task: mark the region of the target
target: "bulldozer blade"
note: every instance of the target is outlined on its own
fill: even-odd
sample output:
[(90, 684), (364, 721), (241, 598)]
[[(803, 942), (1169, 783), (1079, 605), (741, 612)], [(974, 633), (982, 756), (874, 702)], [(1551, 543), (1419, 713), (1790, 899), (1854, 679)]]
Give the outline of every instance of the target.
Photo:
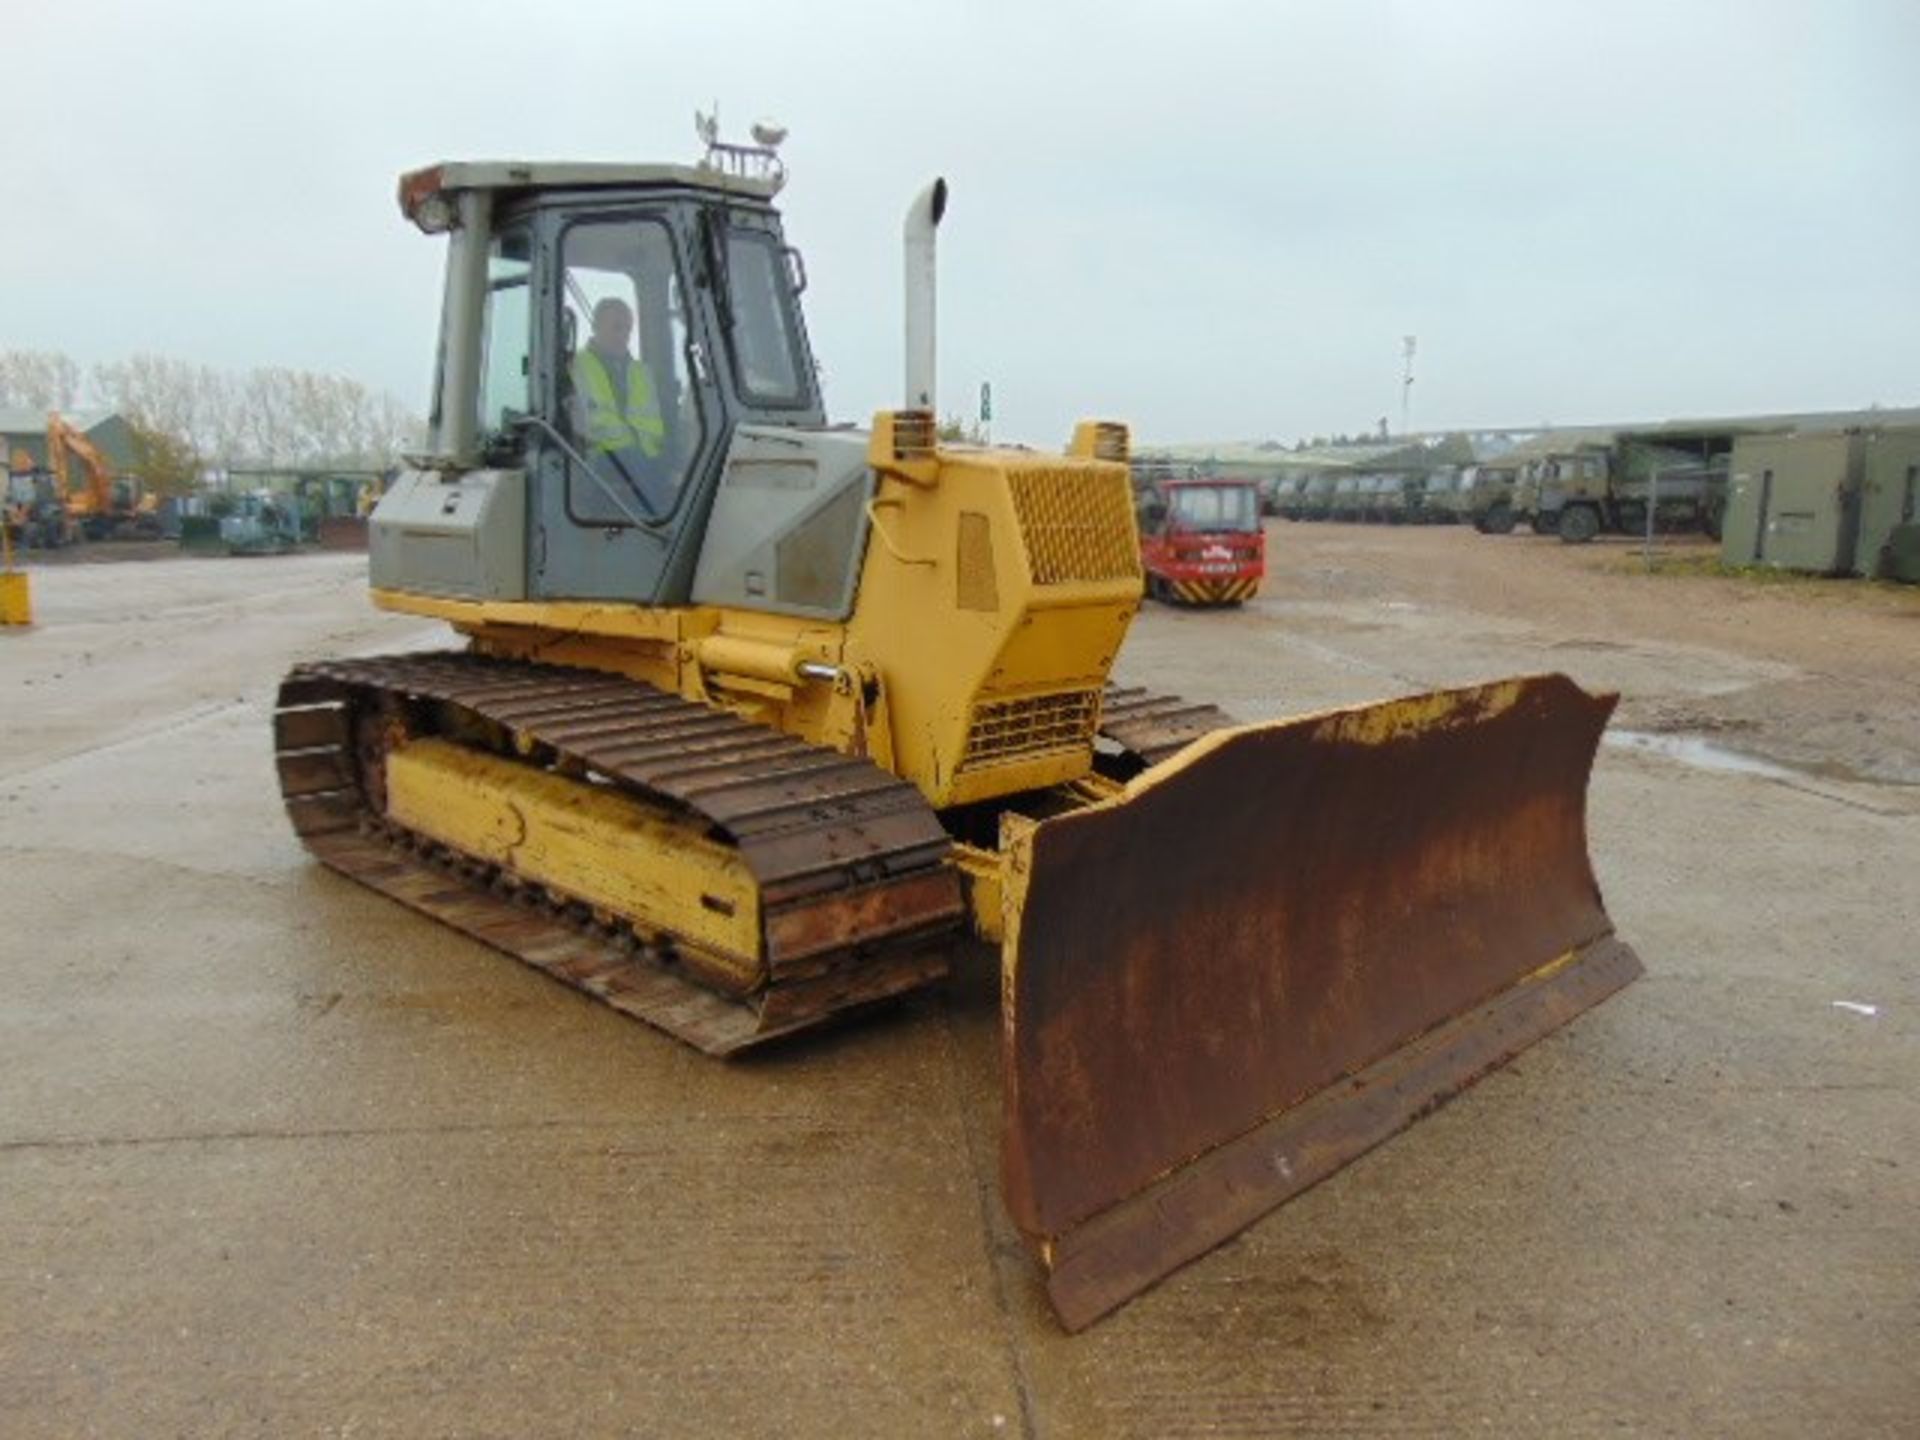
[(1033, 825), (1009, 825), (1004, 990), (1002, 1187), (1010, 1215), (1038, 1249), (1054, 1306), (1068, 1330), (1084, 1327), (1356, 1157), (1640, 974), (1638, 958), (1613, 935), (1585, 849), (1585, 796), (1593, 757), (1616, 696), (1591, 696), (1562, 675), (1548, 674), (1214, 732), (1140, 775), (1117, 797)]

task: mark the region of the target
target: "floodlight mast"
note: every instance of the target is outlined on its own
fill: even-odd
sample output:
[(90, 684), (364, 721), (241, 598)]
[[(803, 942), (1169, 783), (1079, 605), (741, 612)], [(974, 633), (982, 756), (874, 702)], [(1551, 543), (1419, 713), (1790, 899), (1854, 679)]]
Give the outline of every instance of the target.
[(1403, 369), (1401, 405), (1402, 418), (1401, 433), (1403, 437), (1410, 436), (1410, 401), (1411, 389), (1414, 382), (1413, 369), (1413, 362), (1416, 349), (1417, 337), (1407, 334), (1403, 339)]
[(1407, 437), (1413, 434), (1413, 356), (1415, 336), (1400, 336), (1400, 357), (1402, 364), (1400, 375), (1400, 434)]

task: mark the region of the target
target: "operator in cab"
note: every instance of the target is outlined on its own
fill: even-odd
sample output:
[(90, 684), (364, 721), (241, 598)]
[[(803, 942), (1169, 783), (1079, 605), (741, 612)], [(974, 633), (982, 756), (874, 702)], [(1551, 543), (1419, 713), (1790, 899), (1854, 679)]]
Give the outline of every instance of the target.
[(572, 378), (578, 430), (586, 442), (589, 459), (607, 482), (637, 494), (651, 519), (671, 512), (677, 495), (670, 468), (663, 458), (666, 435), (655, 385), (644, 361), (633, 356), (630, 349), (634, 328), (634, 309), (618, 297), (605, 297), (593, 307), (589, 342), (573, 357)]

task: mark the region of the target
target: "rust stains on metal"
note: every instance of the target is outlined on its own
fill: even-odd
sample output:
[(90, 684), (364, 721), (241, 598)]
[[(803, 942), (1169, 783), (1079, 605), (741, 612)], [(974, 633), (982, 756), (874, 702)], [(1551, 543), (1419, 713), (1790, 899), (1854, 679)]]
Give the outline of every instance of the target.
[(1065, 1328), (1079, 1330), (1380, 1143), (1478, 1078), (1637, 977), (1642, 967), (1629, 948), (1610, 937), (1556, 962), (1466, 1014), (1451, 1020), (1238, 1137), (1168, 1173), (1161, 1181), (1068, 1231), (1049, 1247), (1047, 1289)]
[[(1553, 995), (1528, 1011), (1555, 1024), (1638, 972), (1630, 952), (1616, 946), (1586, 854), (1584, 818), (1587, 774), (1613, 698), (1589, 696), (1563, 677), (1550, 675), (1237, 730), (1196, 746), (1131, 783), (1125, 798), (1042, 822), (1018, 842), (1026, 870), (1005, 985), (1003, 1189), (1013, 1219), (1060, 1268), (1071, 1254), (1072, 1314), (1081, 1324), (1240, 1228), (1293, 1190), (1262, 1185), (1250, 1213), (1232, 1165), (1222, 1161), (1178, 1191), (1199, 1214), (1172, 1227), (1184, 1238), (1106, 1217), (1117, 1207), (1164, 1195), (1186, 1170), (1418, 1041), (1537, 978)], [(1342, 1118), (1335, 1167), (1534, 1037), (1509, 1045), (1467, 1025), (1383, 1121), (1370, 1114)], [(1129, 1237), (1120, 1256), (1073, 1242), (1104, 1227)]]

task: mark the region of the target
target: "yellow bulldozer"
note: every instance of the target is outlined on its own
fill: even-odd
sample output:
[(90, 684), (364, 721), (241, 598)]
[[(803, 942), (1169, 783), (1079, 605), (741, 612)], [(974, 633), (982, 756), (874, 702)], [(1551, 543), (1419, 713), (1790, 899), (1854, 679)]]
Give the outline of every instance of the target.
[(1143, 587), (1123, 425), (1086, 421), (1060, 454), (939, 443), (934, 416), (934, 237), (948, 198), (941, 181), (916, 196), (905, 221), (907, 400), (863, 431), (828, 424), (799, 306), (807, 274), (774, 209), (784, 172), (772, 147), (718, 144), (697, 164), (446, 162), (401, 177), (403, 215), (448, 246), (431, 440), (371, 515), (372, 598), (383, 608), (446, 621), (465, 643), (448, 651), (301, 664), (283, 680), (274, 724), (278, 771), (294, 830), (324, 863), (716, 1056), (731, 1056), (941, 980), (968, 946), (997, 946), (1002, 979), (1003, 1195), (1067, 1328), (1084, 1326), (1239, 1230), (1636, 976), (1639, 962), (1614, 936), (1586, 855), (1587, 775), (1612, 702), (1545, 675), (1244, 726), (1202, 705), (1109, 682)]

